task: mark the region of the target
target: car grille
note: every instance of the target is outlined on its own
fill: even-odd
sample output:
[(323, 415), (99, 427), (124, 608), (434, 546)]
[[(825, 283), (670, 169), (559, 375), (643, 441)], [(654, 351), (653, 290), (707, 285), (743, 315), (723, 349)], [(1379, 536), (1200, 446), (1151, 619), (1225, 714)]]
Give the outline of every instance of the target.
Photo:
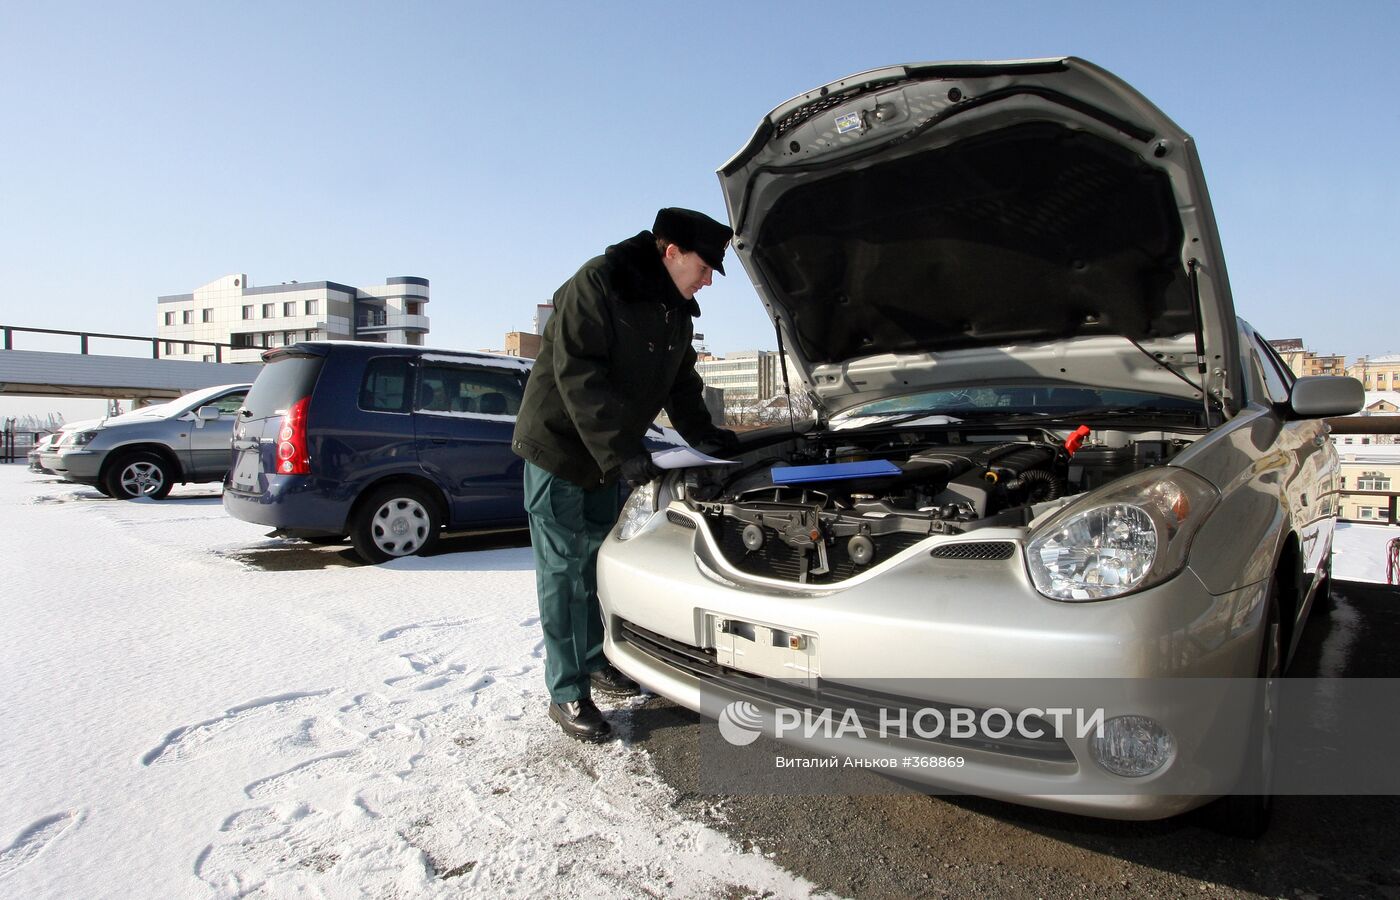
[(930, 552), (932, 558), (954, 560), (995, 561), (1011, 559), (1014, 554), (1014, 543), (999, 541), (980, 541), (939, 545)]
[[(889, 715), (903, 708), (912, 714), (921, 709), (937, 709), (948, 719), (953, 705), (880, 692), (820, 678), (816, 690), (797, 686), (787, 681), (748, 674), (719, 664), (713, 649), (704, 649), (675, 641), (624, 620), (619, 624), (621, 639), (657, 661), (711, 684), (739, 692), (772, 705), (798, 709), (831, 710), (837, 722), (847, 709), (854, 709), (867, 733), (879, 733), (882, 709)], [(1015, 732), (1000, 738), (982, 736), (963, 738), (944, 736), (925, 739), (910, 729), (906, 740), (961, 749), (972, 749), (1049, 762), (1072, 763), (1074, 755), (1064, 740), (1055, 736), (1049, 722), (1028, 715), (1025, 721), (1028, 731), (1041, 730), (1042, 737), (1029, 738)], [(982, 721), (982, 710), (974, 709), (976, 721)]]
[(707, 518), (707, 522), (723, 557), (733, 566), (746, 574), (795, 582), (801, 581), (803, 555), (807, 556), (808, 575), (804, 583), (818, 585), (844, 581), (891, 557), (925, 539), (927, 535), (903, 533), (872, 536), (876, 551), (872, 563), (858, 567), (850, 558), (845, 540), (837, 539), (827, 545), (828, 571), (822, 574), (811, 574), (810, 569), (818, 565), (816, 553), (789, 546), (770, 530), (764, 543), (758, 550), (750, 551), (744, 546), (742, 534), (745, 523), (739, 520)]
[(697, 527), (693, 519), (686, 515), (669, 509), (666, 514), (667, 520), (673, 524), (693, 530)]

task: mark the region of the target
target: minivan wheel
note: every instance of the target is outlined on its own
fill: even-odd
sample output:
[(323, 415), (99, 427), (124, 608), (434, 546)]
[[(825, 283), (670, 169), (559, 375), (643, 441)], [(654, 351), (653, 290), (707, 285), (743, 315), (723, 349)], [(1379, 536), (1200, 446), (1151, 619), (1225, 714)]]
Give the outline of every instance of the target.
[(169, 463), (156, 454), (147, 452), (137, 452), (118, 458), (108, 469), (103, 479), (107, 494), (114, 498), (127, 500), (145, 497), (156, 500), (162, 499), (169, 494), (173, 486), (173, 473)]
[(378, 563), (396, 558), (419, 554), (432, 547), (437, 540), (440, 523), (436, 505), (423, 489), (405, 483), (377, 488), (368, 496), (357, 512), (350, 537), (355, 551), (369, 563)]

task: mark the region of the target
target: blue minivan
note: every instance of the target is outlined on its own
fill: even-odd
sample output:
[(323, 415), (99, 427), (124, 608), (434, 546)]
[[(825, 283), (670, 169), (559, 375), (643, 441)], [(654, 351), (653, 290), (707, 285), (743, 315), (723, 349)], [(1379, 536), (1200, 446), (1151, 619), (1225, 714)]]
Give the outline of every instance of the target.
[(362, 342), (310, 341), (273, 349), (263, 354), (264, 365), (235, 418), (230, 469), (224, 483), (223, 506), (235, 518), (273, 527), (275, 534), (326, 543), (348, 537), (359, 555), (371, 563), (420, 553), (431, 548), (442, 531), (526, 526), (522, 489), (523, 461), (511, 452), (512, 433), (532, 361), (509, 356)]

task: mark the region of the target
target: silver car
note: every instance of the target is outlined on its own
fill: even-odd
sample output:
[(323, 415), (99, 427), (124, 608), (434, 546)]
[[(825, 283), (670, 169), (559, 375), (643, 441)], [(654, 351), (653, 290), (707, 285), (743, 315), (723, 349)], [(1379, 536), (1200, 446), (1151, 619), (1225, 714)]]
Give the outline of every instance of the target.
[(61, 437), (61, 432), (54, 432), (40, 436), (27, 454), (28, 467), (29, 471), (41, 474), (53, 474), (44, 467), (41, 461), (41, 454), (49, 449), (54, 448)]
[(56, 446), (41, 454), (40, 464), (67, 480), (93, 486), (103, 493), (116, 499), (165, 498), (176, 483), (221, 481), (228, 469), (232, 431), (236, 415), (251, 384), (230, 384), (201, 389), (163, 404), (146, 407), (118, 416), (66, 425)]
[(816, 404), (817, 420), (749, 435), (735, 465), (679, 470), (632, 494), (597, 563), (608, 659), (650, 690), (734, 726), (736, 710), (785, 739), (856, 757), (920, 744), (847, 733), (822, 746), (808, 732), (781, 729), (782, 705), (819, 706), (894, 697), (906, 706), (1005, 710), (1012, 716), (1097, 703), (1098, 728), (1040, 740), (984, 732), (967, 741), (922, 740), (929, 752), (955, 750), (958, 763), (899, 772), (931, 786), (1108, 818), (1163, 819), (1224, 795), (1228, 828), (1256, 834), (1267, 820), (1274, 716), (1269, 691), (1211, 690), (1202, 702), (1129, 686), (1164, 677), (1265, 683), (1285, 667), (1315, 596), (1326, 583), (1338, 496), (1338, 462), (1322, 418), (1357, 412), (1364, 395), (1354, 378), (1296, 378), (1258, 334), (1235, 314), (1210, 202), (1192, 138), (1125, 82), (1083, 60), (1066, 59), (897, 66), (841, 79), (779, 105), (719, 173), (740, 256), (778, 330), (778, 340)]

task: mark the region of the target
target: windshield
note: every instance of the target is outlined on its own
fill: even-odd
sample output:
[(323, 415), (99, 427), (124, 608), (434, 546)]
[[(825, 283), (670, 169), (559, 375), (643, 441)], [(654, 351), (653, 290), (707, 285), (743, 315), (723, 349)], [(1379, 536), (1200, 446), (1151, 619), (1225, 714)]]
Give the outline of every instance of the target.
[(902, 418), (930, 415), (943, 415), (957, 419), (1013, 415), (1052, 417), (1071, 414), (1091, 416), (1095, 414), (1145, 414), (1176, 413), (1188, 415), (1201, 412), (1200, 401), (1143, 392), (1050, 384), (1021, 384), (995, 385), (934, 390), (876, 401), (843, 412), (833, 418), (832, 425), (838, 427), (856, 420)]

